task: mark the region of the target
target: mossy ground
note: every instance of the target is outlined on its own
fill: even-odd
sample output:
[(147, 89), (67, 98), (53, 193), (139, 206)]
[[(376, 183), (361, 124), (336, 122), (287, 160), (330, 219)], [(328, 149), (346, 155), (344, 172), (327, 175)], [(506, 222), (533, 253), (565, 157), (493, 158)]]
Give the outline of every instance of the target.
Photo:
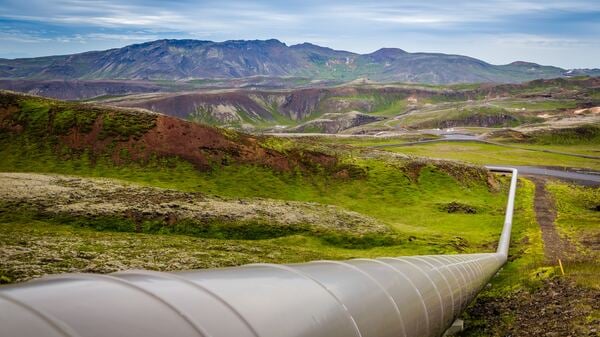
[[(257, 234), (248, 227), (236, 232), (241, 240), (221, 235), (207, 235), (184, 231), (142, 230), (142, 233), (133, 233), (135, 226), (129, 219), (103, 217), (91, 219), (48, 215), (44, 217), (19, 207), (3, 207), (0, 216), (1, 240), (4, 259), (1, 268), (3, 282), (20, 281), (47, 273), (75, 271), (104, 272), (137, 267), (164, 270), (236, 265), (252, 262), (297, 262), (315, 259), (345, 259), (355, 257), (366, 257), (448, 253), (480, 250), (492, 246), (499, 232), (505, 191), (491, 192), (483, 185), (475, 183), (469, 187), (447, 175), (430, 169), (423, 169), (418, 183), (411, 183), (401, 174), (391, 176), (401, 181), (389, 193), (373, 198), (370, 189), (381, 192), (377, 186), (381, 180), (367, 178), (354, 183), (342, 182), (331, 188), (338, 191), (331, 196), (314, 186), (303, 187), (305, 195), (278, 190), (260, 191), (248, 189), (242, 193), (249, 195), (276, 195), (281, 198), (307, 200), (312, 198), (332, 204), (342, 205), (347, 209), (360, 211), (388, 224), (400, 240), (390, 242), (385, 235), (371, 235), (353, 243), (346, 235), (332, 233), (322, 237), (307, 232), (299, 234), (269, 235), (272, 239), (254, 235), (243, 236), (244, 233)], [(441, 201), (466, 200), (483, 210), (480, 214), (450, 214), (438, 208)], [(211, 180), (223, 195), (229, 193), (238, 195), (239, 185), (251, 183), (243, 177), (231, 184), (221, 184), (225, 178), (215, 173), (213, 177), (203, 177), (198, 173), (197, 179)], [(441, 217), (448, 217), (443, 222), (454, 223), (441, 229), (430, 219), (413, 215), (412, 212), (434, 212)], [(267, 182), (264, 172), (255, 169), (252, 182)], [(424, 181), (436, 180), (444, 189), (436, 191)], [(388, 198), (395, 198), (398, 204), (387, 207), (376, 205), (381, 202), (391, 204)], [(92, 240), (99, 254), (88, 254)], [(191, 187), (163, 180), (162, 185)], [(477, 193), (488, 194), (487, 200), (477, 201)], [(287, 185), (289, 189), (302, 189), (302, 183)], [(219, 228), (232, 228), (232, 224), (221, 222)], [(236, 175), (232, 172), (223, 172), (229, 180)], [(110, 169), (106, 168), (102, 171), (105, 176), (110, 176)], [(263, 223), (261, 233), (271, 227)], [(497, 209), (490, 207), (487, 203), (498, 204)], [(287, 186), (280, 182), (279, 189)], [(134, 177), (142, 176), (139, 170)], [(402, 212), (404, 203), (408, 209)], [(179, 259), (177, 263), (172, 263), (172, 259)], [(367, 193), (361, 196), (360, 189)], [(470, 199), (461, 197), (470, 194)], [(145, 174), (152, 175), (153, 169)], [(232, 250), (237, 252), (226, 256)], [(120, 171), (113, 171), (114, 176)]]
[[(441, 242), (452, 240), (457, 234), (472, 243), (469, 248), (476, 252), (478, 245), (495, 242), (504, 207), (505, 196), (503, 192), (490, 191), (485, 179), (460, 181), (434, 165), (429, 165), (419, 169), (416, 182), (402, 168), (409, 161), (392, 163), (376, 159), (351, 159), (353, 167), (362, 168), (367, 176), (363, 178), (332, 178), (326, 172), (304, 175), (297, 172), (280, 173), (260, 166), (244, 165), (224, 166), (208, 172), (200, 172), (188, 163), (175, 159), (157, 159), (145, 164), (114, 165), (109, 159), (96, 159), (93, 163), (84, 156), (67, 160), (59, 160), (50, 152), (21, 151), (6, 146), (0, 152), (5, 160), (0, 163), (0, 170), (7, 172), (45, 172), (97, 177), (110, 177), (148, 185), (229, 197), (258, 197), (330, 204), (373, 217), (406, 234)], [(478, 214), (449, 214), (439, 209), (438, 204), (461, 201), (482, 209)], [(446, 252), (446, 248), (438, 248), (436, 252)]]
[[(8, 144), (0, 150), (3, 160), (0, 164), (0, 170), (6, 172), (40, 172), (92, 177), (108, 177), (143, 185), (197, 192), (216, 197), (237, 198), (266, 198), (333, 205), (371, 217), (388, 226), (394, 234), (391, 241), (389, 236), (373, 235), (354, 241), (343, 235), (332, 233), (319, 237), (310, 233), (292, 232), (275, 235), (244, 237), (225, 235), (220, 240), (209, 239), (220, 235), (196, 235), (187, 231), (144, 231), (151, 234), (139, 233), (140, 237), (149, 238), (157, 251), (176, 242), (189, 245), (185, 250), (200, 252), (204, 250), (197, 242), (219, 242), (226, 246), (269, 246), (274, 257), (264, 258), (269, 262), (295, 262), (308, 259), (388, 256), (472, 252), (488, 249), (492, 250), (501, 226), (506, 198), (506, 179), (500, 179), (496, 188), (491, 188), (479, 169), (425, 161), (413, 166), (409, 160), (344, 157), (343, 162), (366, 173), (357, 176), (333, 177), (326, 171), (304, 172), (278, 172), (266, 167), (251, 165), (237, 165), (223, 166), (207, 171), (200, 171), (190, 164), (177, 158), (156, 158), (144, 163), (130, 162), (116, 166), (107, 156), (91, 159), (86, 155), (72, 156), (65, 160), (50, 149), (31, 144), (30, 148)], [(2, 231), (5, 235), (3, 246), (28, 251), (28, 247), (38, 241), (51, 241), (61, 238), (60, 232), (69, 233), (75, 242), (92, 233), (102, 242), (102, 237), (132, 240), (139, 234), (125, 232), (118, 226), (98, 226), (98, 220), (32, 217), (15, 208), (3, 210)], [(439, 205), (459, 201), (471, 205), (479, 211), (475, 214), (447, 213)], [(27, 271), (3, 265), (5, 280), (26, 280)], [(223, 266), (247, 263), (247, 257), (239, 257), (220, 263), (218, 258), (211, 263)], [(20, 256), (16, 261), (35, 259), (41, 250)], [(201, 262), (195, 264), (181, 264), (180, 268), (196, 268)], [(133, 227), (124, 220), (103, 219)], [(119, 261), (124, 268), (131, 267), (126, 258)], [(276, 142), (272, 146), (285, 148), (290, 145)], [(252, 261), (260, 260), (267, 255), (257, 254)], [(208, 251), (203, 256), (210, 261), (212, 252)], [(58, 242), (49, 246), (62, 251)], [(298, 259), (288, 258), (298, 250)], [(145, 256), (141, 243), (137, 252)], [(57, 234), (51, 234), (52, 226), (56, 226)], [(32, 240), (22, 240), (30, 234)], [(252, 234), (259, 232), (251, 230), (246, 232)]]

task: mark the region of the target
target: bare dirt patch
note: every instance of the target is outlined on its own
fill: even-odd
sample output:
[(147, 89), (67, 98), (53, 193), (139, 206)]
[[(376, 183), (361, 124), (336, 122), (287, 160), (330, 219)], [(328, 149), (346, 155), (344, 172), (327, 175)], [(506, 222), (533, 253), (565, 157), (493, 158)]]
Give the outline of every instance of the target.
[(560, 236), (555, 226), (556, 210), (554, 202), (551, 196), (545, 188), (545, 180), (542, 178), (531, 178), (536, 187), (535, 191), (534, 204), (536, 219), (541, 228), (544, 245), (544, 250), (547, 261), (552, 263), (556, 263), (558, 259), (567, 260), (575, 258), (577, 254), (575, 246), (566, 238)]
[[(600, 310), (600, 291), (577, 286), (569, 280), (560, 279), (546, 281), (538, 290), (523, 289), (507, 296), (499, 297), (480, 298), (469, 312), (470, 325), (462, 336), (539, 336), (543, 337), (590, 336), (599, 336), (600, 319), (592, 314)], [(485, 322), (483, 331), (476, 322)]]

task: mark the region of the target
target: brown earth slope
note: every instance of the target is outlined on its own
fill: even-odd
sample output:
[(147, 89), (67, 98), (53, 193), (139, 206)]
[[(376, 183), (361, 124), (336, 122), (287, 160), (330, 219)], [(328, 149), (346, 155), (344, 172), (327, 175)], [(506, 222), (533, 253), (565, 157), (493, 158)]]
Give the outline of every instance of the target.
[(88, 154), (91, 158), (109, 157), (116, 163), (128, 161), (144, 162), (155, 157), (179, 158), (188, 161), (200, 169), (206, 170), (223, 165), (246, 164), (265, 166), (280, 171), (288, 171), (298, 168), (302, 170), (324, 169), (334, 173), (348, 169), (340, 166), (337, 157), (318, 152), (294, 150), (282, 153), (262, 145), (264, 138), (216, 128), (138, 109), (115, 108), (57, 101), (3, 91), (0, 94), (0, 142), (5, 141), (13, 145), (17, 143), (28, 144), (35, 143), (63, 156)]

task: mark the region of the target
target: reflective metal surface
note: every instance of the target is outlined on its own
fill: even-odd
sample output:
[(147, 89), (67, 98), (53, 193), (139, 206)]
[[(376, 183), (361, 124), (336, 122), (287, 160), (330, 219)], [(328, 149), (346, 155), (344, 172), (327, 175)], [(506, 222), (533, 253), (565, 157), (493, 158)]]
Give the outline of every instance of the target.
[(257, 264), (233, 268), (201, 270), (175, 273), (163, 273), (147, 271), (128, 271), (109, 275), (67, 274), (0, 288), (0, 337), (53, 336), (79, 336), (83, 337), (118, 336), (201, 336), (298, 337), (302, 336), (353, 337), (440, 336), (507, 260), (517, 177), (517, 170), (491, 167), (493, 171), (512, 173), (505, 222), (496, 253), (428, 256), (418, 256), (340, 261), (322, 261), (291, 265)]

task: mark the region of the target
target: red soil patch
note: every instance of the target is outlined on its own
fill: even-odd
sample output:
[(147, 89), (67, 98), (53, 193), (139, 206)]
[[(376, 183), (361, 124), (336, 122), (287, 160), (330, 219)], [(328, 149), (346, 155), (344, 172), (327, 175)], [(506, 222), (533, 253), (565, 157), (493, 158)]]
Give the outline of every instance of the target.
[[(146, 161), (153, 156), (164, 157), (178, 157), (191, 163), (199, 169), (206, 170), (214, 166), (227, 165), (235, 163), (253, 164), (266, 166), (279, 171), (288, 171), (296, 167), (303, 169), (309, 169), (317, 165), (329, 169), (336, 168), (338, 161), (336, 157), (316, 152), (293, 152), (286, 154), (262, 147), (256, 138), (238, 133), (235, 138), (229, 138), (219, 129), (189, 122), (175, 118), (161, 115), (156, 117), (155, 127), (150, 130), (137, 139), (131, 136), (126, 140), (119, 140), (110, 137), (102, 139), (103, 119), (101, 115), (95, 122), (90, 132), (83, 133), (76, 129), (72, 129), (68, 135), (60, 137), (62, 144), (70, 148), (80, 150), (89, 149), (93, 155), (99, 155), (111, 151), (110, 155), (118, 165), (127, 160), (139, 161)], [(127, 159), (121, 157), (124, 149), (129, 154)]]
[[(145, 162), (153, 157), (176, 157), (189, 162), (199, 169), (206, 170), (223, 165), (248, 164), (268, 167), (278, 171), (290, 171), (298, 168), (303, 171), (315, 171), (325, 169), (330, 175), (349, 168), (340, 164), (337, 157), (313, 151), (291, 150), (283, 153), (262, 146), (257, 138), (249, 135), (198, 124), (168, 116), (108, 107), (101, 107), (83, 104), (59, 102), (31, 96), (2, 92), (0, 96), (0, 130), (16, 136), (21, 135), (44, 145), (50, 145), (57, 149), (68, 148), (76, 152), (87, 151), (92, 161), (101, 156), (109, 156), (117, 165), (129, 161)], [(49, 107), (46, 127), (36, 124), (33, 128), (26, 119), (15, 117), (21, 110), (20, 106), (28, 99)], [(90, 123), (79, 126), (74, 120), (70, 129), (63, 126), (60, 130), (55, 129), (53, 121), (62, 108), (89, 118)]]

